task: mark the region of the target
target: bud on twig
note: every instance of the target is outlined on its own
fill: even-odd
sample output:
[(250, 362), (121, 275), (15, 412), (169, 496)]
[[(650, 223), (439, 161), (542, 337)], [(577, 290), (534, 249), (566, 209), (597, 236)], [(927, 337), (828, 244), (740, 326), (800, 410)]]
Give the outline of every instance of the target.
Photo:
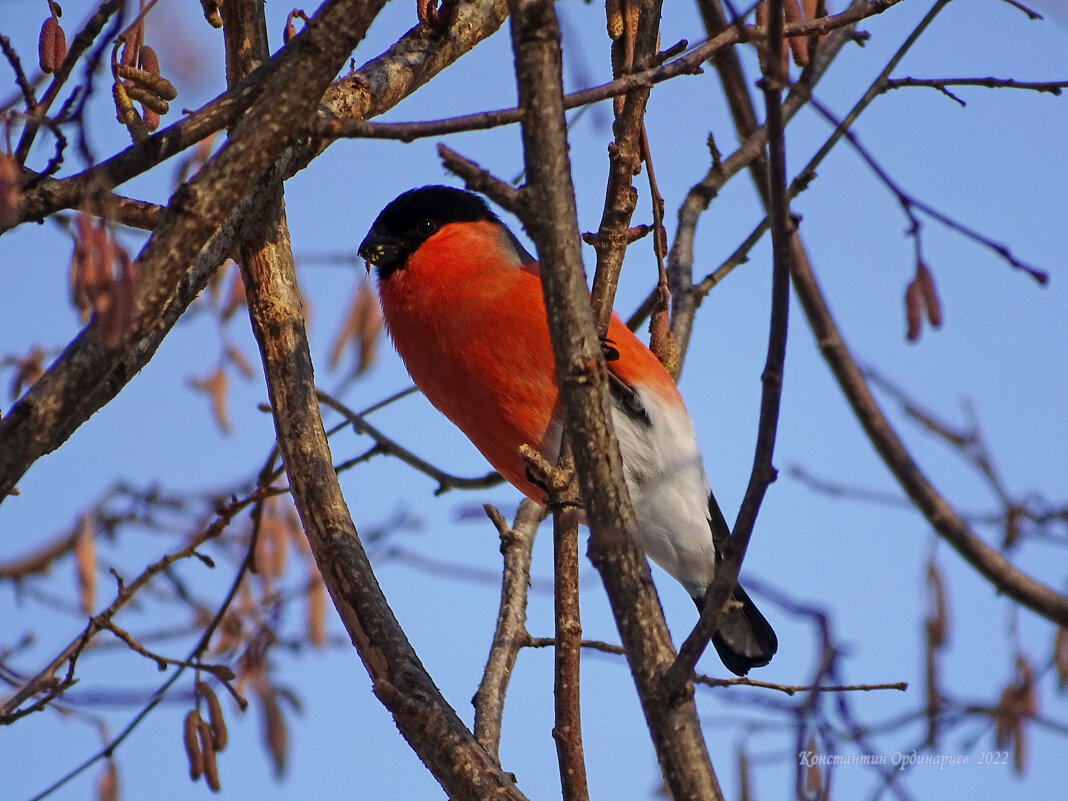
[[(806, 768), (805, 789), (808, 791), (809, 797), (819, 797), (822, 784), (821, 772), (817, 761), (813, 760)], [(808, 753), (816, 754), (816, 742), (814, 737), (810, 737), (806, 746)]]
[(0, 227), (11, 227), (19, 221), (19, 209), (22, 193), (19, 167), (14, 157), (7, 153), (0, 153)]
[(326, 589), (318, 570), (313, 565), (310, 572), (309, 585), (307, 596), (307, 614), (308, 634), (309, 642), (318, 647), (322, 647), (326, 643), (325, 629), (326, 611), (327, 607), (326, 598)]
[(920, 287), (921, 294), (926, 308), (927, 317), (932, 327), (939, 328), (942, 323), (942, 310), (932, 275), (924, 262), (920, 260), (917, 264), (916, 273), (916, 280)]
[(96, 796), (99, 801), (119, 801), (119, 788), (117, 767), (115, 763), (112, 759), (108, 759), (102, 772), (97, 779), (96, 790)]
[(117, 82), (112, 86), (113, 96), (116, 107), (118, 121), (128, 129), (134, 141), (140, 141), (148, 137), (148, 130), (143, 120), (134, 108), (133, 103), (123, 83)]
[(420, 22), (439, 33), (445, 32), (455, 19), (456, 15), (458, 0), (441, 0), (440, 6), (438, 0), (417, 0), (417, 16)]
[(1063, 691), (1068, 685), (1068, 628), (1059, 625), (1055, 637), (1053, 651), (1053, 660), (1057, 675), (1059, 689)]
[(210, 25), (215, 28), (222, 28), (223, 21), (220, 15), (220, 6), (218, 0), (200, 0), (204, 16)]
[(942, 306), (936, 290), (932, 274), (922, 259), (917, 257), (915, 277), (908, 285), (905, 295), (907, 326), (906, 338), (910, 341), (915, 341), (919, 338), (922, 328), (922, 318), (925, 312), (929, 323), (934, 328), (939, 328), (943, 321)]
[(87, 615), (92, 615), (95, 605), (96, 574), (97, 564), (93, 523), (90, 515), (86, 514), (82, 516), (77, 537), (75, 541), (75, 559), (81, 611)]
[(288, 751), (288, 732), (286, 722), (278, 700), (276, 691), (264, 682), (257, 689), (257, 694), (262, 705), (263, 711), (264, 734), (276, 776), (283, 776), (285, 771)]
[(159, 65), (158, 56), (152, 47), (146, 45), (141, 47), (139, 54), (139, 61), (141, 69), (150, 74), (158, 76), (161, 74)]
[(153, 92), (138, 84), (131, 82), (125, 82), (124, 87), (126, 93), (131, 100), (140, 103), (144, 109), (152, 111), (159, 115), (167, 114), (169, 110), (169, 105), (167, 101), (163, 99)]
[(624, 32), (624, 24), (622, 12), (620, 4), (620, 0), (606, 0), (606, 19), (608, 35), (613, 41), (620, 38)]
[(39, 66), (43, 73), (54, 73), (62, 65), (66, 57), (67, 49), (65, 34), (53, 10), (53, 15), (46, 18), (42, 26), (39, 37)]
[(297, 35), (295, 20), (300, 19), (306, 23), (308, 18), (305, 12), (299, 9), (294, 9), (289, 13), (283, 35), (283, 43), (287, 44), (293, 37)]
[(927, 631), (931, 646), (940, 648), (946, 644), (948, 637), (948, 605), (943, 577), (937, 563), (932, 559), (927, 565), (926, 580), (930, 593), (930, 607), (927, 624)]
[[(808, 64), (810, 56), (807, 37), (801, 36), (794, 36), (787, 39), (788, 46), (793, 55), (794, 63), (802, 67)], [(786, 23), (799, 23), (805, 20), (797, 0), (784, 0), (784, 15)]]

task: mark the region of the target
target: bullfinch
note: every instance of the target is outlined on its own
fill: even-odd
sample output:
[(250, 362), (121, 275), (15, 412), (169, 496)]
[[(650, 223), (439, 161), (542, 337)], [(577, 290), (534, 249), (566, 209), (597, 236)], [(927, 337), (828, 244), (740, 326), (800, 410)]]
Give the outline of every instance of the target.
[[(536, 447), (551, 463), (557, 456), (562, 434), (555, 371), (537, 262), (478, 195), (447, 186), (428, 186), (407, 191), (385, 206), (359, 248), (360, 256), (377, 269), (379, 297), (388, 331), (413, 380), (429, 401), (462, 431), (500, 474), (529, 498), (544, 504), (546, 492), (532, 481), (519, 450), (524, 443)], [(700, 609), (719, 560), (718, 545), (730, 530), (708, 485), (690, 417), (673, 380), (654, 354), (613, 314), (604, 344), (612, 394), (612, 420), (619, 444), (626, 481), (646, 554), (683, 585)], [(733, 595), (740, 605), (725, 616), (712, 640), (726, 668), (739, 675), (768, 663), (778, 647), (773, 629), (739, 585)]]

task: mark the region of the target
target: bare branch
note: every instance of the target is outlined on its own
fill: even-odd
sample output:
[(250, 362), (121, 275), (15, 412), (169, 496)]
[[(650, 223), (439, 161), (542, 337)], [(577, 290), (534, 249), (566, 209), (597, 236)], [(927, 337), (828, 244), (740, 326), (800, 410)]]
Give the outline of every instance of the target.
[(1024, 272), (1040, 284), (1048, 284), (1049, 277), (1047, 272), (1027, 264), (1016, 257), (1007, 246), (958, 221), (918, 199), (901, 188), (860, 142), (855, 133), (849, 130), (820, 103), (813, 98), (810, 103), (820, 114), (837, 126), (836, 133), (841, 133), (886, 188), (893, 193), (911, 223), (907, 233), (916, 240), (916, 248), (918, 258), (921, 250), (919, 243), (921, 224), (913, 209), (920, 211), (952, 230), (995, 252), (1011, 266)]
[(698, 674), (693, 679), (695, 683), (710, 687), (731, 687), (746, 686), (774, 690), (790, 696), (800, 693), (818, 692), (823, 693), (858, 692), (867, 692), (885, 690), (891, 690), (903, 692), (908, 690), (908, 681), (868, 684), (836, 685), (832, 684), (816, 685), (788, 685), (762, 681), (743, 677), (737, 677), (729, 679), (712, 678)]
[[(20, 710), (21, 703), (42, 691), (46, 695), (36, 703), (32, 709), (40, 708), (44, 703), (60, 694), (71, 683), (76, 660), (85, 646), (96, 633), (106, 627), (111, 618), (153, 578), (167, 569), (176, 562), (196, 555), (198, 548), (207, 541), (220, 535), (236, 514), (256, 500), (256, 495), (236, 502), (219, 509), (216, 520), (192, 539), (186, 546), (148, 566), (134, 581), (121, 584), (114, 600), (107, 607), (92, 618), (82, 633), (62, 650), (48, 665), (0, 704), (0, 722), (8, 723), (24, 715), (28, 710)], [(68, 665), (66, 680), (57, 679), (56, 675), (64, 664)]]
[[(633, 186), (633, 178), (641, 169), (645, 109), (649, 98), (649, 87), (641, 87), (618, 99), (615, 105), (614, 141), (609, 145), (609, 170), (602, 216), (594, 241), (597, 258), (592, 287), (595, 326), (600, 334), (607, 332), (620, 272), (629, 240), (629, 231), (638, 193)], [(617, 9), (622, 29), (612, 43), (614, 77), (646, 69), (657, 60), (661, 6), (660, 0), (630, 0)], [(614, 19), (609, 19), (609, 29), (613, 28)]]
[[(713, 154), (713, 165), (704, 178), (691, 188), (679, 209), (676, 233), (668, 258), (668, 268), (672, 297), (672, 315), (671, 328), (678, 350), (680, 369), (687, 350), (695, 311), (701, 296), (692, 294), (695, 234), (699, 218), (723, 185), (740, 170), (749, 168), (755, 187), (766, 204), (766, 169), (761, 163), (768, 136), (767, 126), (758, 127), (756, 113), (748, 92), (748, 83), (736, 53), (717, 53), (713, 62), (720, 75), (742, 145), (726, 159), (720, 159), (716, 150)], [(839, 51), (853, 36), (853, 29), (848, 25), (836, 29), (820, 46), (802, 81), (795, 85), (783, 104), (784, 121), (788, 122), (807, 102), (815, 85), (824, 74)], [(707, 0), (701, 9), (714, 41), (738, 27), (729, 25), (717, 0)], [(845, 19), (855, 23), (858, 15), (872, 12), (876, 5), (863, 0), (853, 0), (848, 9), (833, 19)], [(784, 27), (784, 35), (791, 36), (798, 23), (790, 23)]]
[(722, 799), (722, 793), (710, 762), (693, 703), (692, 685), (667, 698), (658, 692), (660, 672), (673, 656), (671, 641), (638, 539), (634, 515), (623, 479), (618, 446), (611, 428), (604, 363), (583, 274), (564, 118), (559, 29), (552, 3), (547, 0), (511, 0), (513, 47), (520, 101), (525, 113), (522, 129), (527, 185), (523, 188), (524, 221), (537, 247), (562, 405), (591, 533), (589, 555), (604, 581), (665, 780), (675, 799)]
[(487, 504), (485, 510), (499, 532), (504, 563), (500, 606), (492, 644), (480, 685), (472, 701), (475, 709), (474, 732), (477, 741), (494, 757), (498, 756), (505, 697), (520, 648), (529, 638), (525, 628), (528, 584), (530, 580), (531, 553), (537, 528), (546, 515), (546, 509), (525, 498), (520, 504), (513, 524), (510, 528), (498, 511)]
[[(777, 474), (772, 462), (777, 430), (783, 379), (788, 323), (790, 261), (790, 240), (796, 233), (790, 214), (786, 182), (785, 125), (781, 97), (787, 79), (777, 58), (768, 58), (761, 84), (765, 100), (768, 145), (766, 198), (773, 245), (772, 290), (769, 332), (766, 360), (762, 374), (762, 394), (753, 465), (749, 481), (734, 528), (725, 541), (712, 585), (708, 588), (700, 621), (681, 647), (677, 661), (664, 677), (669, 686), (677, 686), (688, 680), (731, 600), (740, 570), (764, 495)], [(769, 4), (768, 51), (777, 54), (782, 49), (784, 20), (783, 0), (772, 0)]]
[[(1027, 90), (1059, 96), (1064, 88), (1068, 88), (1068, 81), (1021, 81), (1010, 78), (1001, 79), (992, 77), (978, 78), (949, 78), (929, 79), (906, 77), (897, 79), (888, 79), (881, 88), (883, 92), (901, 88), (922, 87), (933, 88), (946, 93), (947, 87), (972, 86), (988, 88), (1005, 88)], [(962, 105), (967, 105), (954, 95), (949, 95)]]
[(453, 489), (483, 489), (501, 484), (504, 480), (497, 472), (491, 472), (479, 477), (467, 478), (452, 475), (427, 462), (397, 443), (366, 421), (364, 417), (321, 390), (317, 390), (317, 396), (322, 403), (341, 414), (348, 420), (357, 434), (367, 435), (375, 441), (380, 452), (394, 456), (415, 469), (434, 479), (439, 485), (435, 492), (436, 496)]
[(589, 797), (581, 732), (580, 691), (581, 656), (581, 624), (579, 614), (578, 571), (578, 511), (573, 504), (554, 511), (555, 616), (556, 636), (554, 676), (555, 722), (553, 736), (556, 742), (562, 789), (562, 796), (565, 801), (587, 801)]
[[(320, 571), (344, 624), (372, 680), (376, 696), (392, 713), (399, 729), (451, 797), (523, 798), (510, 774), (503, 772), (494, 757), (481, 747), (442, 696), (420, 662), (382, 594), (350, 516), (333, 470), (329, 447), (321, 421), (299, 291), (283, 213), (280, 183), (274, 192), (275, 214), (260, 226), (247, 231), (245, 262), (242, 266), (250, 317), (263, 360), (279, 443), (296, 506)], [(357, 7), (344, 9), (345, 17), (328, 23), (350, 32), (368, 23), (379, 7)], [(326, 18), (321, 10), (289, 47)], [(298, 86), (314, 103), (315, 87), (302, 81)], [(348, 54), (337, 49), (332, 57)]]

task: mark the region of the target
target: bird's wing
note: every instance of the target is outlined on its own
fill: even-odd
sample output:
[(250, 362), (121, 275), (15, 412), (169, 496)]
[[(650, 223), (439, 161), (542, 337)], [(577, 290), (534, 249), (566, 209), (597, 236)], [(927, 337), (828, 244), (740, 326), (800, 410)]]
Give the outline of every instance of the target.
[(605, 358), (608, 372), (610, 392), (614, 400), (620, 408), (632, 418), (647, 425), (651, 425), (651, 421), (641, 396), (637, 389), (620, 375), (619, 367), (620, 353), (611, 339), (606, 338), (602, 340), (602, 348)]

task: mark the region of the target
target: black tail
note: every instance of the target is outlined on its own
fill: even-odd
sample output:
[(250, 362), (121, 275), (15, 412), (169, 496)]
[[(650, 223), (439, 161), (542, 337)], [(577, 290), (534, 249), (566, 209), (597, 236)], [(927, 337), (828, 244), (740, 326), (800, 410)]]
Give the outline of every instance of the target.
[[(725, 615), (712, 639), (714, 645), (724, 665), (736, 675), (743, 676), (752, 668), (767, 665), (777, 650), (777, 638), (771, 626), (757, 608), (739, 583), (731, 597), (742, 606)], [(716, 548), (718, 563), (720, 549), (730, 535), (731, 531), (714, 496), (710, 493), (708, 505), (710, 518), (709, 522)], [(704, 596), (694, 598), (699, 612), (704, 606)]]
[[(771, 626), (757, 608), (742, 587), (737, 585), (732, 598), (741, 604), (740, 608), (735, 609), (725, 615), (712, 639), (712, 643), (724, 665), (736, 675), (743, 676), (752, 668), (767, 665), (777, 650), (777, 638)], [(699, 611), (703, 608), (704, 598), (694, 598)]]

